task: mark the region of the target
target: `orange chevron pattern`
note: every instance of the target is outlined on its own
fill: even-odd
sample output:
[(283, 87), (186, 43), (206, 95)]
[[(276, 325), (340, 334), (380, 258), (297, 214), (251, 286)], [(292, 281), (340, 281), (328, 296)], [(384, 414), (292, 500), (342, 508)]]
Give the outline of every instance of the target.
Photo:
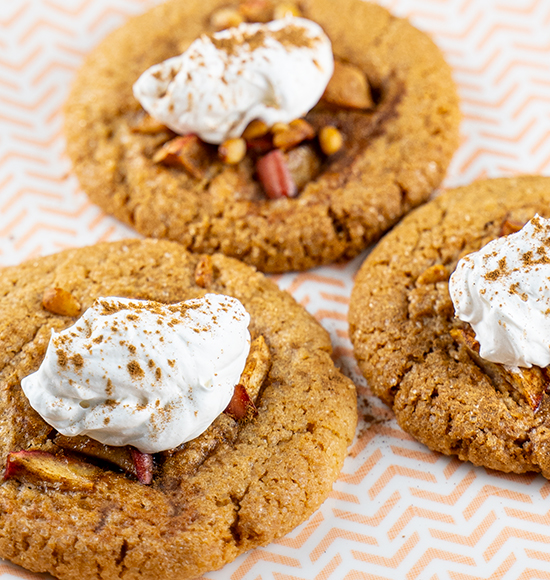
[[(207, 580), (458, 580), (550, 578), (550, 483), (536, 475), (499, 474), (431, 452), (400, 430), (388, 408), (373, 397), (354, 360), (345, 322), (354, 275), (364, 256), (347, 263), (273, 277), (316, 317), (332, 336), (336, 362), (357, 383), (361, 421), (344, 468), (328, 500), (302, 526), (268, 546), (243, 555), (222, 570), (208, 574)], [(90, 202), (80, 190), (63, 150), (62, 107), (70, 82), (85, 56), (108, 32), (160, 0), (0, 0), (0, 266), (71, 247), (137, 235), (103, 213)], [(444, 185), (451, 188), (480, 178), (533, 172), (550, 175), (550, 0), (377, 0), (399, 16), (405, 16), (432, 36), (452, 66), (462, 101), (463, 118), (461, 144), (453, 160)], [(0, 561), (0, 580), (45, 578)]]

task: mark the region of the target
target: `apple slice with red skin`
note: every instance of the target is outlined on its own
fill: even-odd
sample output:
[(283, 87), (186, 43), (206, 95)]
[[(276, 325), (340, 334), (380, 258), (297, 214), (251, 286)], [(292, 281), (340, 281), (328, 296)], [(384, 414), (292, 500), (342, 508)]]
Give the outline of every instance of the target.
[[(4, 479), (15, 478), (25, 482), (53, 487), (63, 490), (89, 490), (93, 488), (95, 478), (102, 472), (100, 468), (72, 457), (57, 455), (41, 450), (26, 450), (8, 453)], [(58, 434), (54, 439), (54, 443), (60, 447), (98, 460), (110, 462), (136, 477), (140, 483), (147, 485), (152, 484), (154, 467), (153, 455), (141, 452), (133, 446), (115, 447), (106, 445), (84, 436), (68, 437)], [(260, 334), (252, 343), (245, 367), (240, 378), (242, 382), (236, 385), (231, 401), (224, 412), (237, 421), (254, 416), (257, 412), (253, 399), (256, 399), (271, 365), (270, 352), (264, 338)]]
[(150, 484), (152, 480), (153, 468), (153, 460), (151, 455), (143, 453), (130, 446), (123, 446), (119, 447), (106, 445), (86, 436), (79, 436), (69, 437), (59, 434), (54, 439), (54, 443), (64, 449), (81, 454), (92, 459), (108, 462), (118, 467), (124, 471), (136, 477), (141, 483)]
[(39, 450), (25, 450), (9, 453), (7, 459), (4, 475), (4, 479), (17, 479), (24, 482), (63, 490), (76, 491), (89, 491), (93, 489), (95, 480), (101, 473), (100, 469), (90, 464), (66, 457)]

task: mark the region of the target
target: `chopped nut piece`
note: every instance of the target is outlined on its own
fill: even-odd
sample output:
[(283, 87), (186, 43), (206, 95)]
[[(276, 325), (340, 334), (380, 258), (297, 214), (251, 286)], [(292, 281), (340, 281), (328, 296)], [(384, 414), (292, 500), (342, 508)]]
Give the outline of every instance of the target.
[(372, 108), (373, 102), (369, 86), (365, 74), (356, 66), (338, 61), (335, 61), (334, 72), (326, 88), (322, 98), (327, 102), (340, 106), (357, 109)]
[(195, 279), (195, 283), (199, 286), (203, 288), (207, 288), (211, 285), (213, 281), (214, 271), (211, 256), (207, 255), (202, 256), (197, 264), (194, 275)]
[(501, 236), (507, 235), (518, 232), (523, 228), (525, 224), (514, 220), (507, 219), (502, 223), (499, 234)]
[(319, 144), (322, 150), (325, 155), (331, 155), (339, 151), (343, 145), (343, 137), (340, 131), (335, 126), (328, 125), (321, 128), (319, 132)]
[(297, 193), (297, 187), (291, 175), (282, 152), (277, 148), (258, 160), (256, 168), (259, 180), (263, 186), (266, 194), (268, 198), (273, 199), (284, 197), (294, 197)]
[(162, 146), (156, 153), (153, 158), (153, 162), (185, 169), (195, 178), (200, 179), (204, 177), (206, 172), (210, 165), (211, 159), (206, 145), (195, 135), (186, 135), (172, 139)]
[(301, 12), (299, 8), (294, 3), (290, 2), (283, 2), (276, 5), (273, 11), (273, 19), (281, 19), (290, 16), (297, 17), (301, 17)]
[(245, 140), (241, 138), (233, 138), (225, 141), (219, 146), (218, 151), (219, 157), (224, 163), (231, 164), (237, 164), (245, 157), (247, 149), (247, 145)]
[(273, 138), (273, 145), (277, 148), (286, 151), (298, 145), (305, 140), (311, 139), (315, 137), (315, 131), (309, 123), (303, 119), (296, 119), (289, 124), (287, 129), (275, 132)]
[(242, 15), (250, 22), (262, 22), (264, 23), (272, 20), (273, 12), (273, 3), (269, 0), (245, 0), (240, 3), (239, 10)]
[(248, 141), (256, 139), (263, 136), (267, 134), (269, 130), (269, 128), (266, 123), (258, 119), (254, 119), (256, 120), (251, 121), (242, 134), (242, 138)]
[(64, 316), (75, 317), (79, 315), (81, 311), (81, 305), (71, 293), (61, 288), (48, 288), (44, 292), (42, 300), (42, 306), (50, 312)]
[(61, 490), (76, 490), (91, 491), (94, 486), (94, 479), (102, 472), (99, 468), (71, 458), (59, 457), (50, 453), (39, 450), (23, 450), (25, 451), (13, 452), (8, 454), (4, 476), (5, 480), (13, 478), (36, 485), (50, 487)]
[(161, 123), (148, 114), (145, 114), (134, 124), (130, 127), (131, 131), (135, 133), (148, 134), (152, 135), (153, 134), (170, 131), (170, 129), (165, 125)]
[(220, 31), (227, 28), (239, 26), (245, 19), (243, 15), (237, 9), (230, 7), (222, 7), (214, 12), (211, 16), (210, 21), (211, 26), (217, 31)]

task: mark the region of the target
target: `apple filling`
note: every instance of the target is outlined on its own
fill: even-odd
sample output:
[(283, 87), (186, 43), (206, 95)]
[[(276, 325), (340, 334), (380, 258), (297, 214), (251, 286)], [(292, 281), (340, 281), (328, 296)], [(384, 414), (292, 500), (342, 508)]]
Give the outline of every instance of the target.
[[(224, 166), (235, 166), (237, 171), (247, 174), (259, 183), (260, 195), (268, 199), (297, 196), (306, 184), (317, 178), (326, 166), (340, 157), (339, 153), (349, 145), (353, 150), (355, 138), (351, 130), (357, 115), (362, 113), (370, 118), (376, 105), (371, 88), (365, 74), (353, 64), (335, 58), (333, 74), (319, 103), (303, 118), (298, 118), (288, 123), (279, 123), (269, 126), (259, 119), (252, 120), (240, 136), (226, 140), (219, 145), (212, 145), (203, 141), (195, 134), (178, 135), (143, 111), (131, 124), (132, 132), (153, 137), (148, 153), (153, 163), (183, 171), (195, 179), (208, 181), (215, 177), (214, 165), (219, 162)], [(288, 16), (302, 16), (299, 7), (293, 3), (268, 0), (245, 0), (238, 5), (221, 8), (210, 16), (210, 28), (214, 33), (243, 23), (266, 22)]]
[[(65, 490), (84, 491), (92, 489), (96, 478), (102, 473), (102, 469), (121, 472), (145, 485), (152, 484), (157, 467), (169, 462), (177, 449), (178, 461), (186, 463), (186, 469), (195, 469), (220, 442), (234, 440), (242, 426), (254, 419), (257, 413), (256, 404), (259, 398), (261, 389), (271, 366), (271, 354), (263, 336), (259, 335), (252, 341), (245, 365), (227, 408), (202, 434), (174, 449), (153, 454), (145, 453), (130, 445), (120, 447), (104, 444), (85, 435), (71, 437), (60, 434), (52, 427), (46, 448), (11, 451), (7, 457), (4, 479), (16, 479), (22, 482)], [(58, 288), (45, 290), (42, 307), (56, 314), (74, 316), (79, 314), (74, 307), (76, 301), (70, 292)], [(202, 287), (207, 286), (212, 276), (212, 264), (209, 256), (205, 256), (198, 264), (195, 274), (196, 283)]]

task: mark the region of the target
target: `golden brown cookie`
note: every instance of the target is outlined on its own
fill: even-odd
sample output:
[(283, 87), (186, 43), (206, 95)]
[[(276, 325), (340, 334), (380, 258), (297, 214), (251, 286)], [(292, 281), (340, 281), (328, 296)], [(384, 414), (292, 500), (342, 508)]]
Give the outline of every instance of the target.
[[(47, 572), (66, 580), (133, 578), (173, 580), (193, 578), (224, 565), (243, 552), (284, 535), (310, 515), (327, 496), (339, 472), (356, 425), (356, 399), (354, 385), (333, 366), (329, 335), (292, 297), (250, 267), (223, 255), (206, 256), (190, 255), (178, 244), (166, 241), (132, 240), (67, 251), (2, 270), (0, 281), (0, 457), (4, 467), (8, 453), (21, 450), (36, 450), (30, 458), (50, 463), (28, 465), (29, 454), (19, 455), (18, 471), (0, 484), (0, 555), (35, 572)], [(84, 459), (31, 409), (20, 387), (21, 379), (39, 367), (52, 329), (60, 330), (74, 323), (73, 315), (84, 310), (99, 296), (123, 296), (172, 303), (203, 295), (207, 292), (224, 293), (238, 298), (251, 316), (251, 338), (263, 336), (269, 352), (270, 365), (256, 401), (257, 416), (239, 421), (224, 412), (203, 435), (172, 451), (156, 454), (152, 485), (139, 484), (136, 478), (103, 462), (90, 460), (83, 446)], [(46, 289), (61, 288), (64, 292), (50, 293), (41, 304)]]
[(141, 126), (144, 113), (132, 94), (132, 85), (146, 68), (182, 51), (201, 33), (211, 31), (212, 18), (227, 0), (169, 0), (115, 31), (89, 56), (76, 79), (66, 107), (66, 131), (68, 151), (83, 189), (97, 205), (145, 235), (176, 240), (190, 250), (207, 253), (220, 252), (240, 259), (264, 271), (277, 272), (307, 268), (355, 256), (414, 207), (425, 201), (441, 181), (458, 141), (458, 99), (449, 69), (435, 43), (405, 20), (391, 16), (383, 7), (357, 0), (305, 0), (298, 5), (303, 16), (320, 23), (332, 41), (335, 57), (360, 69), (366, 75), (374, 96), (374, 108), (358, 110), (319, 105), (305, 117), (316, 127), (335, 124), (344, 135), (344, 148), (322, 161), (320, 175), (305, 184), (297, 197), (267, 200), (257, 182), (249, 156), (235, 166), (224, 165), (212, 150), (209, 163), (195, 178), (187, 171), (155, 162), (155, 153), (175, 135)]
[(350, 333), (359, 365), (374, 393), (392, 407), (402, 428), (434, 450), (496, 470), (519, 473), (537, 470), (550, 479), (550, 397), (547, 392), (546, 371), (535, 370), (529, 381), (514, 379), (503, 366), (482, 360), (471, 347), (467, 325), (454, 318), (454, 308), (449, 295), (448, 280), (460, 257), (483, 247), (490, 240), (518, 229), (537, 213), (550, 218), (550, 177), (526, 176), (520, 178), (487, 180), (449, 191), (410, 214), (379, 243), (360, 269), (352, 294), (349, 315)]

